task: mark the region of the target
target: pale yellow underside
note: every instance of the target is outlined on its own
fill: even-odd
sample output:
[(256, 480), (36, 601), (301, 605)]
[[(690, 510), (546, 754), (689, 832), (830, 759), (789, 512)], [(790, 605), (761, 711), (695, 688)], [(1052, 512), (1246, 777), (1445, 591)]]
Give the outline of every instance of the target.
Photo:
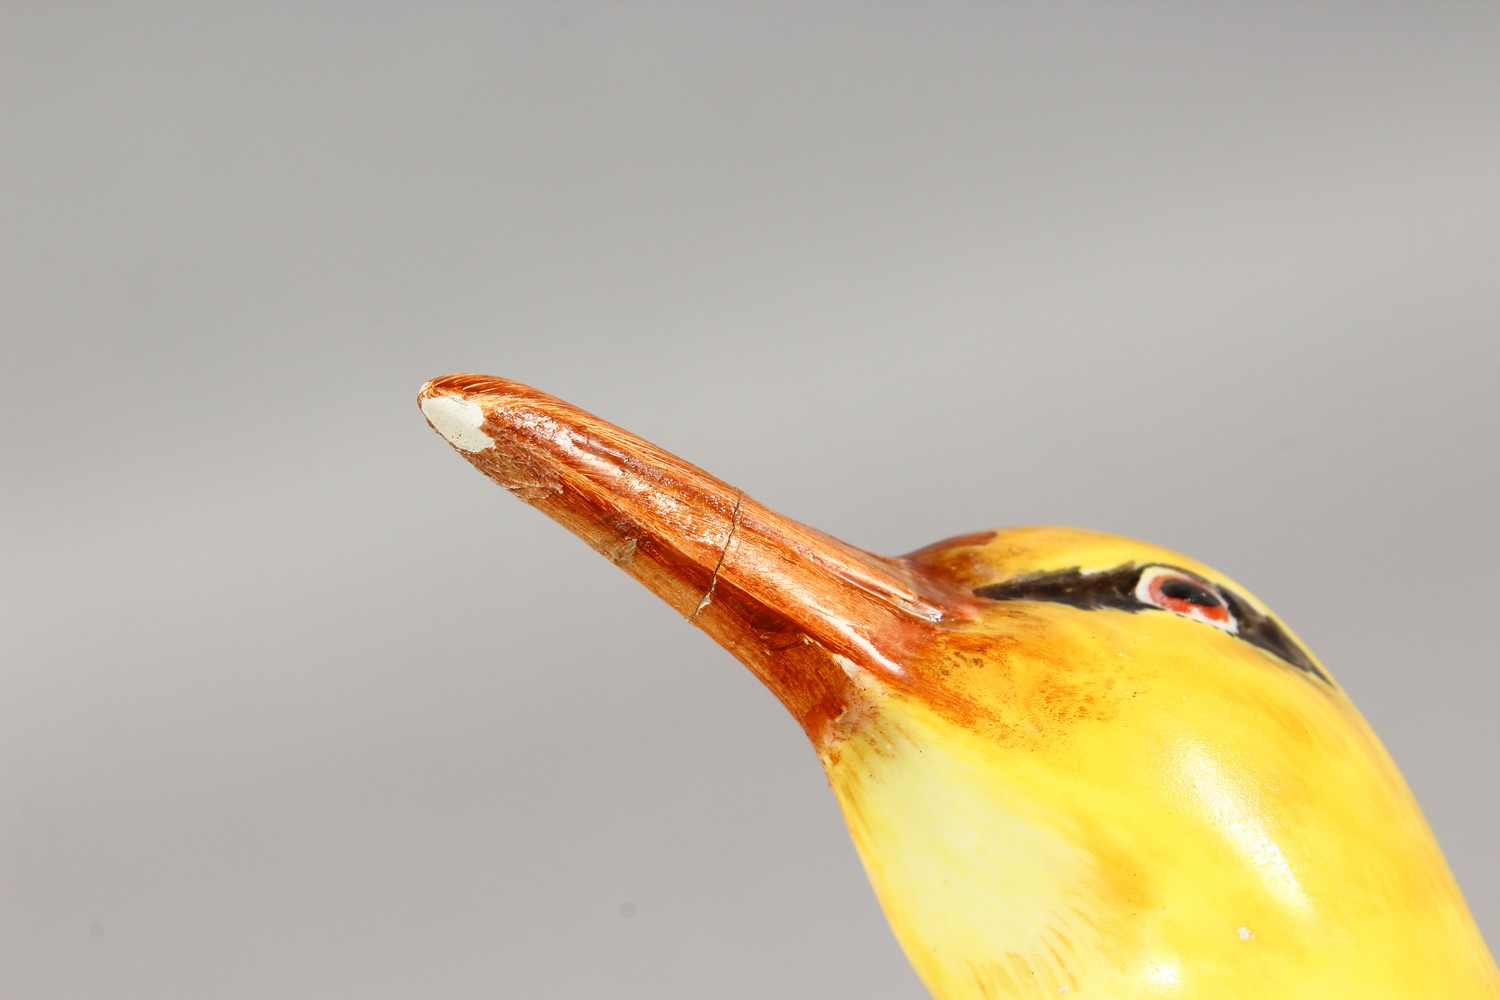
[(1500, 998), (1500, 979), (1419, 809), (1381, 746), (1343, 694), (1210, 627), (1160, 612), (1139, 614), (1030, 603), (1007, 609), (985, 628), (1036, 639), (1035, 654), (1024, 640), (983, 662), (955, 649), (940, 671), (950, 689), (983, 712), (965, 724), (858, 671), (870, 701), (822, 751), (856, 845), (897, 936), (934, 996), (944, 1000), (987, 997), (1234, 998)]

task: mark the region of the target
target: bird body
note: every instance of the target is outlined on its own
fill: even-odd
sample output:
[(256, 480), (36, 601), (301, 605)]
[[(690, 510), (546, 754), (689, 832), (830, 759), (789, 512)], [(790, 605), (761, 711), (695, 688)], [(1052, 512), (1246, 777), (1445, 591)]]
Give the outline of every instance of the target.
[[(936, 997), (1155, 997), (1274, 998), (1490, 996), (1497, 991), (1494, 967), (1420, 811), (1390, 759), (1344, 693), (1321, 675), (1290, 667), (1237, 634), (1165, 609), (1124, 610), (1018, 597), (1001, 600), (939, 641), (910, 670), (921, 697), (861, 675), (872, 704), (824, 746), (824, 763), (872, 882), (907, 953)], [(1169, 567), (1249, 603), (1249, 595), (1204, 565), (1151, 546), (1074, 529), (1014, 529), (921, 552), (915, 559), (977, 589), (996, 580), (1035, 580), (1078, 569), (1100, 575), (1125, 567)]]
[(569, 405), (510, 381), (462, 374), (430, 382), (419, 397), (429, 421), (481, 471), (574, 531), (685, 615), (748, 666), (798, 719), (818, 752), (869, 877), (897, 937), (928, 989), (941, 1000), (1075, 996), (1110, 998), (1500, 998), (1500, 977), (1421, 812), (1384, 748), (1325, 669), (1271, 612), (1235, 583), (1195, 561), (1148, 544), (1077, 529), (1023, 528), (966, 535), (896, 559), (870, 555), (780, 516), (689, 464)]

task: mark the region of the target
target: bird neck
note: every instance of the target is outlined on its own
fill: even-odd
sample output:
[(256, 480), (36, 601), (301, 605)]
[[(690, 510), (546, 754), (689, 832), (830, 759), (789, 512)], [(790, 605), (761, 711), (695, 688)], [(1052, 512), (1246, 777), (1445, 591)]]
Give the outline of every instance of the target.
[[(1191, 997), (1303, 1000), (1333, 996), (1410, 1000), (1421, 995), (1500, 998), (1500, 978), (1425, 824), (1358, 835), (1352, 827), (1284, 829), (1267, 819), (1203, 797), (1232, 791), (1213, 784), (1237, 778), (1192, 748), (1161, 746), (1158, 756), (1123, 761), (1100, 783), (1097, 765), (1068, 767), (1073, 748), (1038, 754), (1035, 747), (1004, 745), (923, 702), (850, 670), (863, 699), (832, 726), (819, 751), (859, 853), (895, 934), (927, 987), (938, 1000), (1067, 996), (1071, 992), (1120, 998)], [(1382, 756), (1350, 768), (1369, 768), (1373, 784), (1349, 780), (1380, 815), (1402, 816), (1407, 794)], [(1411, 902), (1406, 917), (1373, 912), (1393, 891)], [(1293, 807), (1288, 822), (1301, 826), (1316, 812)]]

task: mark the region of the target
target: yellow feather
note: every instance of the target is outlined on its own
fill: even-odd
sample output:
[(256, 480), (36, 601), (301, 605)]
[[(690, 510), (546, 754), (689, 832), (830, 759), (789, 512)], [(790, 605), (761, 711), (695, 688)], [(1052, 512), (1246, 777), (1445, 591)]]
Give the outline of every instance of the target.
[[(895, 933), (935, 997), (1178, 996), (1237, 998), (1488, 996), (1500, 989), (1492, 963), (1425, 821), (1389, 758), (1345, 695), (1234, 636), (1175, 615), (1018, 602), (1001, 604), (935, 650), (923, 676), (941, 677), (954, 699), (910, 698), (867, 678), (859, 687), (872, 702), (828, 738), (821, 755), (858, 849)], [(1233, 585), (1195, 562), (1151, 546), (1067, 528), (1001, 532), (980, 551), (930, 553), (926, 558), (1017, 574), (1078, 564), (1167, 563)]]

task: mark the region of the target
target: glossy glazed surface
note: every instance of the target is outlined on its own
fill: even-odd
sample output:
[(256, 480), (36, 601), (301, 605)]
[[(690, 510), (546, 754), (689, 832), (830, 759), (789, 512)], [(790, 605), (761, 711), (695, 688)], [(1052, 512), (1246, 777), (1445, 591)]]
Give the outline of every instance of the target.
[[(844, 738), (826, 742), (823, 758), (860, 852), (897, 935), (935, 997), (1055, 996), (1264, 998), (1493, 996), (1497, 990), (1494, 967), (1419, 809), (1378, 741), (1341, 690), (1218, 628), (1158, 609), (1131, 612), (1019, 600), (1000, 602), (932, 643), (911, 691), (869, 679), (870, 708)], [(1014, 529), (979, 545), (939, 546), (919, 558), (973, 585), (1061, 567), (1172, 566), (1227, 589), (1239, 589), (1204, 566), (1153, 546), (1070, 529)]]
[(799, 720), (819, 753), (871, 879), (898, 939), (935, 997), (1500, 997), (1500, 978), (1420, 811), (1381, 745), (1319, 663), (1252, 597), (1212, 570), (1161, 548), (1092, 532), (1046, 527), (979, 533), (894, 559), (868, 554), (776, 514), (693, 466), (593, 416), (527, 387), (487, 376), (455, 375), (428, 384), (419, 398), (429, 421), (480, 471), (582, 537), (742, 660)]

